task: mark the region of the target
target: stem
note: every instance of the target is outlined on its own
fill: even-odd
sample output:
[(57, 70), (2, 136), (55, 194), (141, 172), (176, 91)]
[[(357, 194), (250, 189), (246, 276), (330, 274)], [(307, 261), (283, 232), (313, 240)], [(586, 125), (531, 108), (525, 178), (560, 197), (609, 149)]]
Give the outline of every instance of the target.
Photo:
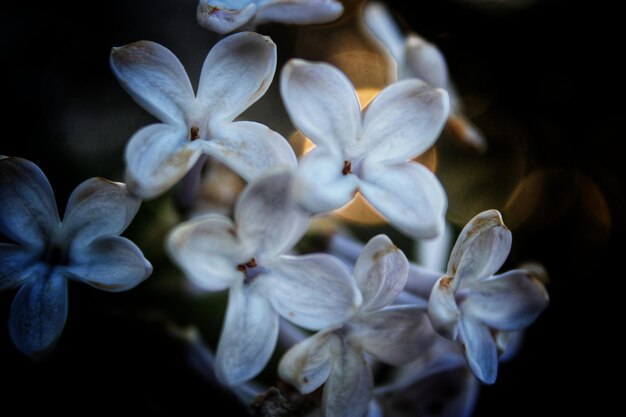
[(195, 164), (191, 169), (181, 180), (175, 187), (173, 197), (175, 205), (178, 211), (185, 217), (191, 209), (192, 209), (196, 202), (202, 178), (202, 170), (209, 156), (203, 154), (198, 159)]

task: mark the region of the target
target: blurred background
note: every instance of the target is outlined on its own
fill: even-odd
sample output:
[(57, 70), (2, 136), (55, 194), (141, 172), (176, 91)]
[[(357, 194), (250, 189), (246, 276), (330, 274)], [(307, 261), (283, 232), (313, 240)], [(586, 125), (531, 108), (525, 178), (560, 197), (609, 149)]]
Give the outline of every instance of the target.
[[(483, 388), (474, 416), (489, 416), (563, 413), (591, 403), (600, 411), (608, 402), (592, 398), (586, 387), (602, 382), (600, 375), (616, 352), (603, 330), (616, 310), (610, 302), (616, 291), (609, 286), (621, 279), (619, 240), (624, 232), (625, 203), (620, 144), (623, 118), (621, 70), (612, 60), (618, 55), (618, 26), (610, 21), (615, 14), (596, 3), (549, 0), (386, 0), (404, 30), (417, 32), (442, 50), (469, 117), (485, 134), (489, 149), (482, 156), (468, 151), (445, 132), (428, 160), (449, 193), (448, 221), (457, 229), (479, 211), (490, 208), (500, 209), (515, 238), (508, 268), (530, 261), (543, 264), (549, 274), (550, 306), (528, 332), (519, 355), (501, 367), (496, 385)], [(109, 49), (145, 38), (165, 45), (181, 59), (196, 86), (202, 62), (217, 37), (195, 23), (196, 0), (112, 0), (95, 4), (63, 2), (13, 2), (0, 10), (0, 57), (4, 83), (0, 154), (24, 157), (40, 165), (52, 183), (61, 211), (74, 186), (92, 175), (119, 181), (123, 180), (123, 148), (134, 131), (154, 120), (130, 99), (109, 72)], [(225, 404), (238, 414), (237, 403), (208, 382), (201, 369), (190, 364), (189, 328), (196, 327), (207, 344), (216, 342), (224, 297), (189, 294), (180, 284), (180, 274), (168, 262), (162, 248), (163, 236), (178, 218), (167, 196), (146, 203), (126, 234), (140, 246), (155, 267), (155, 275), (135, 290), (120, 294), (108, 294), (77, 284), (70, 285), (69, 319), (59, 345), (48, 360), (34, 365), (11, 346), (6, 327), (12, 292), (0, 294), (0, 374), (4, 381), (0, 397), (5, 410), (107, 413), (122, 410), (155, 415), (190, 414), (221, 415), (216, 404)], [(291, 57), (326, 60), (342, 68), (361, 90), (381, 88), (389, 79), (389, 71), (377, 45), (358, 27), (355, 0), (348, 0), (346, 16), (336, 24), (303, 28), (268, 25), (258, 28), (277, 42), (280, 63)], [(266, 124), (296, 142), (282, 110), (275, 83), (266, 97), (243, 116)], [(353, 226), (368, 234), (383, 226)]]

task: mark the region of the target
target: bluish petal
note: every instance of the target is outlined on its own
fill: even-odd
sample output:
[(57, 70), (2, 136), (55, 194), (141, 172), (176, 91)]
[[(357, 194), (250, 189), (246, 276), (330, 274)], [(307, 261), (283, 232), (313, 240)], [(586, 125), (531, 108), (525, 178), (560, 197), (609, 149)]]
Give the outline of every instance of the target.
[(216, 372), (219, 379), (224, 383), (231, 386), (237, 385), (255, 377), (265, 367), (273, 352), (277, 342), (279, 322), (278, 316), (268, 301), (255, 291), (255, 286), (244, 286), (242, 280), (233, 284), (229, 296), (228, 306), (217, 350), (216, 361)]
[(113, 48), (110, 57), (110, 63), (113, 73), (123, 87), (137, 103), (163, 122), (184, 126), (186, 121), (186, 114), (193, 103), (194, 95), (192, 87), (184, 67), (172, 52), (160, 44), (150, 41), (139, 41), (121, 47)]
[(18, 245), (6, 243), (0, 243), (0, 290), (17, 287), (27, 278), (32, 274), (39, 257), (38, 253)]
[(67, 280), (60, 269), (53, 270), (33, 275), (24, 283), (15, 296), (11, 305), (9, 323), (9, 333), (16, 348), (26, 355), (34, 358), (46, 355), (54, 348), (63, 330), (67, 315)]
[(370, 402), (373, 396), (373, 380), (372, 373), (368, 364), (360, 350), (353, 347), (345, 340), (340, 352), (336, 355), (332, 370), (324, 388), (322, 404), (326, 417), (363, 417), (367, 411)]
[(104, 236), (95, 240), (87, 246), (79, 248), (70, 254), (70, 265), (67, 272), (75, 278), (104, 291), (116, 292), (124, 291), (134, 287), (146, 279), (152, 273), (152, 266), (144, 257), (139, 248), (133, 243), (125, 238), (117, 236)]
[(129, 194), (124, 184), (111, 182), (102, 178), (91, 178), (80, 184), (70, 196), (63, 221), (63, 234), (65, 242), (71, 242), (72, 248), (79, 248), (89, 244), (98, 237), (109, 235), (118, 235), (123, 232), (133, 219), (139, 208), (141, 200)]
[(514, 270), (485, 281), (481, 281), (471, 286), (461, 308), (465, 314), (470, 314), (489, 326), (498, 330), (509, 331), (521, 330), (529, 326), (547, 306), (549, 299), (548, 294), (543, 284), (531, 276), (526, 270)]
[(460, 322), (459, 331), (460, 329), (460, 339), (465, 348), (465, 355), (470, 369), (479, 380), (487, 384), (492, 384), (496, 381), (498, 362), (498, 357), (496, 345), (492, 335), (486, 325), (471, 317), (464, 315)]
[(339, 17), (343, 11), (343, 7), (340, 1), (332, 0), (270, 0), (262, 2), (257, 12), (255, 19), (256, 23), (269, 22), (278, 22), (290, 24), (297, 24), (301, 25), (331, 22)]
[(43, 172), (33, 163), (24, 159), (10, 157), (8, 158), (0, 158), (0, 232), (12, 241), (37, 248), (43, 248), (60, 224), (54, 195), (49, 183)]
[(198, 24), (204, 28), (220, 34), (224, 34), (232, 32), (248, 23), (254, 16), (257, 9), (256, 5), (253, 0), (248, 0), (244, 2), (236, 1), (230, 1), (200, 0), (196, 12)]

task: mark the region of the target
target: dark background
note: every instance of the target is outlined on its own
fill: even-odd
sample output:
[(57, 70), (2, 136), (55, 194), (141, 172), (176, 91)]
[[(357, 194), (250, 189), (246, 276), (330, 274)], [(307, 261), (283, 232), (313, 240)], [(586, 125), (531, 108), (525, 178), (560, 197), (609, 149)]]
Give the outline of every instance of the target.
[[(510, 363), (502, 364), (496, 385), (483, 389), (475, 416), (562, 414), (590, 404), (599, 411), (611, 397), (594, 398), (587, 388), (608, 385), (599, 374), (612, 366), (620, 350), (603, 327), (613, 325), (615, 285), (623, 279), (618, 241), (624, 233), (623, 155), (616, 148), (622, 141), (623, 100), (622, 71), (613, 60), (622, 51), (612, 13), (599, 3), (539, 0), (525, 7), (504, 7), (508, 2), (489, 2), (493, 7), (478, 7), (469, 0), (389, 1), (407, 26), (439, 45), (447, 57), (452, 74), (474, 120), (487, 134), (491, 150), (483, 159), (467, 154), (443, 137), (441, 157), (469, 163), (462, 176), (442, 160), (440, 175), (450, 194), (450, 220), (458, 226), (470, 217), (469, 208), (500, 208), (513, 221), (514, 246), (510, 261), (511, 267), (530, 259), (543, 263), (550, 274), (551, 305), (529, 331), (521, 353)], [(195, 25), (195, 1), (114, 1), (96, 3), (16, 2), (0, 11), (0, 31), (3, 104), (0, 154), (20, 156), (36, 162), (51, 179), (61, 210), (71, 190), (90, 175), (122, 180), (122, 149), (131, 133), (152, 120), (122, 92), (108, 69), (109, 48), (146, 38), (167, 45), (187, 67), (194, 81), (214, 36)], [(188, 345), (173, 335), (190, 323), (202, 328), (202, 297), (190, 299), (168, 285), (162, 273), (128, 294), (107, 294), (79, 285), (70, 284), (70, 312), (65, 332), (53, 355), (45, 363), (33, 364), (14, 351), (5, 326), (12, 293), (0, 294), (0, 399), (5, 410), (101, 413), (128, 411), (152, 415), (193, 414), (220, 415), (215, 406), (227, 400), (187, 363)], [(162, 235), (158, 225), (151, 235), (149, 221), (165, 204), (159, 199), (144, 206), (143, 223), (131, 226), (128, 234), (136, 239), (157, 270), (172, 271), (154, 237)], [(473, 190), (477, 203), (464, 201), (466, 189)], [(491, 189), (504, 176), (511, 181)], [(209, 332), (205, 337), (213, 342), (217, 334)]]

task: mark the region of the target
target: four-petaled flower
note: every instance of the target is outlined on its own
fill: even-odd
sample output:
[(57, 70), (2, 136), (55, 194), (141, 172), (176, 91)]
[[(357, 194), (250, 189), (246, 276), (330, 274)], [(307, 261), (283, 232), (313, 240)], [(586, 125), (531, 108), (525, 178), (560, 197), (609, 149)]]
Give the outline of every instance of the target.
[(168, 238), (168, 251), (190, 280), (207, 290), (216, 291), (230, 288), (227, 312), (217, 350), (216, 371), (219, 378), (228, 385), (235, 385), (256, 376), (269, 360), (276, 345), (280, 315), (302, 327), (316, 330), (345, 321), (361, 303), (361, 296), (347, 269), (338, 259), (326, 254), (292, 256), (287, 254), (307, 230), (309, 219), (291, 200), (292, 175), (288, 170), (265, 175), (252, 183), (243, 191), (236, 204), (234, 222), (222, 215), (209, 215), (190, 220), (176, 227)]
[(447, 274), (440, 278), (433, 287), (429, 302), (429, 315), (434, 328), (443, 335), (453, 340), (457, 339), (463, 344), (468, 365), (477, 378), (486, 383), (492, 383), (496, 380), (498, 360), (498, 345), (495, 337), (501, 332), (518, 331), (530, 325), (548, 304), (548, 296), (543, 284), (525, 270), (515, 270), (498, 275), (494, 275), (502, 266), (508, 256), (511, 246), (511, 232), (504, 226), (500, 213), (495, 210), (488, 210), (474, 217), (463, 229), (452, 251), (448, 266)]
[(448, 92), (450, 100), (450, 112), (447, 125), (455, 137), (464, 145), (478, 152), (486, 151), (487, 144), (481, 132), (467, 118), (464, 114), (463, 104), (449, 75), (448, 67), (444, 56), (436, 46), (413, 33), (404, 36), (384, 5), (376, 2), (368, 2), (364, 10), (364, 18), (369, 28), (384, 45), (398, 64), (398, 79), (420, 78), (433, 87), (442, 88)]
[(12, 341), (21, 352), (34, 358), (50, 352), (60, 336), (65, 324), (67, 312), (67, 280), (71, 279), (84, 282), (102, 290), (117, 292), (133, 288), (148, 277), (153, 268), (137, 247), (131, 241), (119, 236), (131, 222), (141, 202), (128, 194), (123, 184), (110, 182), (101, 178), (92, 178), (79, 185), (70, 196), (63, 220), (59, 219), (54, 194), (46, 177), (36, 165), (24, 159), (3, 157), (0, 162), (0, 235), (13, 243), (0, 243), (0, 290), (20, 287), (10, 307), (9, 330)]
[(372, 398), (373, 383), (371, 370), (364, 353), (369, 354), (382, 362), (393, 365), (402, 365), (414, 360), (427, 350), (435, 340), (424, 306), (412, 305), (399, 305), (389, 306), (403, 289), (408, 275), (408, 261), (402, 252), (384, 235), (378, 235), (369, 241), (356, 263), (353, 274), (363, 297), (363, 304), (347, 323), (326, 329), (292, 347), (282, 359), (279, 365), (279, 373), (281, 377), (295, 386), (303, 393), (309, 393), (324, 384), (323, 407), (325, 417), (363, 417)]
[(312, 212), (322, 212), (337, 209), (350, 201), (358, 190), (369, 203), (401, 231), (415, 238), (435, 237), (442, 230), (447, 202), (445, 191), (435, 176), (421, 164), (408, 161), (432, 146), (442, 129), (448, 113), (448, 99), (445, 91), (432, 88), (420, 80), (407, 80), (388, 86), (369, 104), (362, 114), (354, 88), (345, 75), (329, 64), (292, 60), (282, 69), (280, 90), (288, 112), (294, 125), (318, 146), (302, 158), (296, 179), (295, 196), (301, 205)]
[(131, 192), (142, 198), (151, 198), (165, 191), (184, 176), (196, 162), (203, 152), (221, 161), (246, 180), (250, 180), (266, 170), (281, 165), (294, 168), (296, 160), (292, 149), (282, 136), (259, 123), (233, 120), (263, 95), (272, 81), (276, 64), (276, 46), (270, 39), (255, 33), (244, 32), (224, 38), (212, 48), (204, 63), (196, 96), (181, 62), (167, 49), (154, 42), (142, 41), (113, 49), (110, 59), (112, 69), (121, 84), (137, 102), (163, 123), (149, 125), (136, 132), (128, 144), (125, 155), (128, 187)]
[(311, 24), (326, 23), (336, 19), (344, 12), (341, 2), (334, 0), (200, 0), (197, 9), (197, 20), (202, 27), (221, 34), (225, 34), (245, 27), (252, 30), (256, 25), (268, 22), (276, 22), (290, 24)]

